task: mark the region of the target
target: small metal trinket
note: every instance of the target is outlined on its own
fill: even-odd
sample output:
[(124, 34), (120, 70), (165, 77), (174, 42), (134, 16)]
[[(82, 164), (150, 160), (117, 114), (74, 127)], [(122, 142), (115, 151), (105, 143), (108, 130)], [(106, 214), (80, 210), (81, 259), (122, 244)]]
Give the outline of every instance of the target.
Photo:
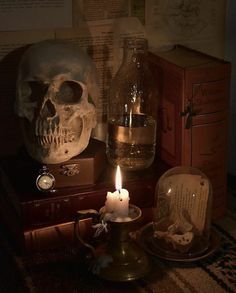
[(44, 192), (48, 191), (52, 191), (55, 185), (55, 177), (49, 172), (47, 167), (45, 166), (43, 166), (42, 169), (39, 170), (39, 174), (37, 178), (36, 179), (36, 186), (38, 189), (39, 190)]

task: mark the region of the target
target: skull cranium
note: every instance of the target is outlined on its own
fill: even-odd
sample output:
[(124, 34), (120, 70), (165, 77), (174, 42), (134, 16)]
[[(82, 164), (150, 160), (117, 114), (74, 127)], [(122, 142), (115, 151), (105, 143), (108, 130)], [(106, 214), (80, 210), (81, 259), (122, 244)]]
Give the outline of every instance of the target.
[(96, 127), (96, 112), (95, 107), (98, 94), (97, 78), (95, 68), (92, 62), (86, 53), (76, 46), (69, 42), (54, 40), (47, 40), (32, 45), (25, 53), (22, 58), (19, 69), (17, 84), (17, 94), (15, 108), (18, 115), (21, 118), (24, 140), (27, 150), (31, 157), (43, 163), (50, 164), (60, 163), (68, 160), (74, 156), (79, 154), (87, 147), (91, 133), (92, 128)]

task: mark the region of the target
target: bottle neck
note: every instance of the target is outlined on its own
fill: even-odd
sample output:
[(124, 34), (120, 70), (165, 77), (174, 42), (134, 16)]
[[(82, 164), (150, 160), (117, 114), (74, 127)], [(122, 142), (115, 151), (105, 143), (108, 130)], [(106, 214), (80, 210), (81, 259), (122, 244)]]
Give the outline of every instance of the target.
[(126, 38), (124, 42), (124, 48), (123, 63), (126, 63), (138, 65), (138, 63), (142, 62), (146, 59), (147, 55), (147, 40), (142, 38)]

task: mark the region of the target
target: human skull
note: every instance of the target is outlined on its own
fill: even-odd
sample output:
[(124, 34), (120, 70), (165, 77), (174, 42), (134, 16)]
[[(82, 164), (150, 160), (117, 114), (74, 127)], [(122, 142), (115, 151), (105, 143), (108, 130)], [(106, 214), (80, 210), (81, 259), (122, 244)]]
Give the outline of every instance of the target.
[(97, 78), (95, 68), (91, 60), (86, 53), (72, 43), (60, 40), (47, 40), (32, 45), (23, 55), (19, 68), (17, 84), (17, 92), (15, 106), (16, 113), (21, 119), (24, 140), (26, 148), (30, 156), (40, 162), (48, 164), (54, 164), (64, 162), (76, 155), (80, 154), (87, 146), (90, 138), (92, 128), (96, 127), (96, 109), (95, 107), (98, 96)]

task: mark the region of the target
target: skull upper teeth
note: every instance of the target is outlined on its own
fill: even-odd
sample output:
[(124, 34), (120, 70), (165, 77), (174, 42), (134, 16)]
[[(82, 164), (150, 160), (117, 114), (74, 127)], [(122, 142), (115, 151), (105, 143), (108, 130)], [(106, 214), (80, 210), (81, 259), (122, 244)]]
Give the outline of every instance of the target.
[(45, 146), (53, 144), (60, 145), (65, 143), (74, 141), (75, 139), (75, 134), (71, 132), (66, 135), (63, 135), (64, 132), (63, 131), (61, 135), (50, 134), (40, 135), (36, 136), (37, 143), (42, 146)]
[(65, 143), (74, 141), (76, 136), (71, 129), (67, 129), (60, 126), (61, 125), (55, 125), (57, 124), (52, 121), (51, 120), (49, 124), (44, 122), (46, 121), (38, 119), (36, 122), (35, 130), (36, 139), (37, 143), (42, 146), (45, 146), (53, 144), (60, 145)]

